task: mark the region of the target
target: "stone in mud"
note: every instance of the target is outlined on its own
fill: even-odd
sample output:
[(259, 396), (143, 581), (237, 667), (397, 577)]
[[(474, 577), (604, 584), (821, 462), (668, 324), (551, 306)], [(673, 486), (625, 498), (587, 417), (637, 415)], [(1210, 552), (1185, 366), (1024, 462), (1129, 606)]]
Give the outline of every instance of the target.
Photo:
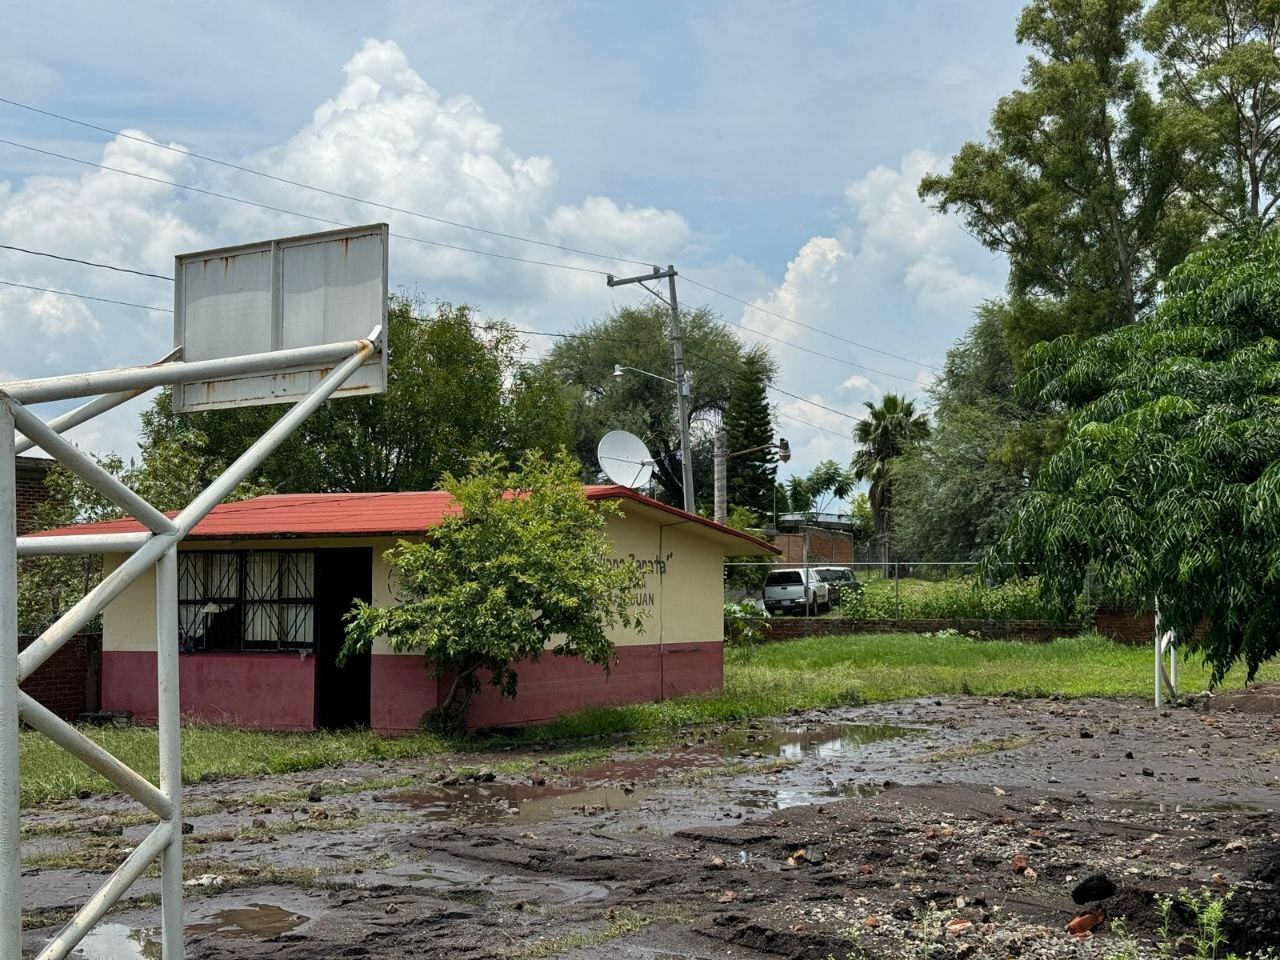
[(323, 799), (323, 792), (321, 786), (318, 784), (314, 784), (310, 789), (307, 796), (307, 800), (312, 803), (320, 803)]
[(1115, 894), (1117, 890), (1115, 883), (1104, 873), (1099, 872), (1087, 876), (1072, 889), (1071, 893), (1072, 901), (1079, 905), (1100, 901), (1109, 898)]

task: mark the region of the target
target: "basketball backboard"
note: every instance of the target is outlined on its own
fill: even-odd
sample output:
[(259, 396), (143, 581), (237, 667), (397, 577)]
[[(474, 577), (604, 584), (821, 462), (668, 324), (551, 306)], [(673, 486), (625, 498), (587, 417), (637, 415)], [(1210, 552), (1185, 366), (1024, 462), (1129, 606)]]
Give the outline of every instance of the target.
[[(361, 339), (381, 325), (384, 346), (388, 284), (388, 224), (382, 223), (180, 255), (175, 262), (174, 346), (183, 348), (182, 360), (189, 362)], [(174, 386), (174, 409), (179, 412), (297, 401), (308, 394), (330, 367), (310, 366), (265, 375), (249, 374)], [(368, 395), (385, 391), (387, 352), (383, 347), (349, 378), (334, 396)]]

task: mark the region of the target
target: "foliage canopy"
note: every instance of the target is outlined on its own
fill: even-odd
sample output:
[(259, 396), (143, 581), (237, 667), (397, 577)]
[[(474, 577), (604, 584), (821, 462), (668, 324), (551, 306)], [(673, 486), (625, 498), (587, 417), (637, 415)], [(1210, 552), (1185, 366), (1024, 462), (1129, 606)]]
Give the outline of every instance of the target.
[(1243, 660), (1252, 676), (1280, 647), (1280, 457), (1280, 234), (1274, 230), (1215, 244), (1191, 256), (1170, 278), (1166, 298), (1146, 321), (1085, 342), (1067, 337), (1038, 349), (1028, 386), (1046, 402), (1069, 409), (1065, 440), (1015, 514), (995, 557), (1036, 565), (1047, 598), (1065, 612), (1085, 590), (1149, 611), (1158, 607), (1163, 622), (1185, 644), (1201, 648), (1218, 682), (1237, 660)]
[(458, 510), (419, 542), (403, 541), (387, 553), (403, 603), (379, 608), (359, 601), (349, 617), (346, 651), (368, 650), (376, 637), (385, 636), (393, 651), (421, 651), (434, 675), (454, 680), (449, 694), (429, 720), (449, 733), (463, 728), (470, 699), (480, 687), (482, 671), (504, 697), (516, 695), (519, 661), (539, 661), (543, 655), (577, 656), (607, 669), (616, 650), (607, 632), (615, 626), (642, 628), (642, 618), (629, 604), (644, 575), (637, 565), (611, 560), (605, 524), (618, 505), (589, 502), (578, 477), (578, 464), (563, 453), (551, 458), (528, 452), (512, 471), (497, 455), (479, 456), (466, 476), (445, 475), (441, 486), (456, 499)]

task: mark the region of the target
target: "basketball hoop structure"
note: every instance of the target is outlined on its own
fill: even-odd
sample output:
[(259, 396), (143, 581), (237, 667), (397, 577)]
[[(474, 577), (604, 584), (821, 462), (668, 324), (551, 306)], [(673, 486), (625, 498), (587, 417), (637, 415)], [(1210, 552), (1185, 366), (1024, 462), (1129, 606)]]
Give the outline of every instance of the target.
[[(177, 546), (195, 526), (246, 478), (317, 408), (332, 397), (381, 393), (386, 383), (387, 224), (378, 224), (176, 257), (175, 350), (156, 364), (0, 384), (0, 718), (0, 960), (21, 960), (19, 723), (27, 723), (153, 812), (159, 822), (38, 955), (37, 960), (63, 960), (157, 858), (161, 865), (161, 943), (163, 960), (183, 957), (181, 749), (179, 666)], [(156, 568), (159, 784), (153, 784), (18, 688), (29, 676), (154, 564)], [(61, 436), (63, 432), (160, 385), (174, 388), (175, 410), (186, 411), (269, 403), (293, 403), (290, 409), (184, 509), (170, 519)], [(50, 537), (16, 536), (16, 454), (37, 446), (140, 523), (149, 532)], [(118, 553), (130, 555), (22, 651), (18, 650), (17, 559), (23, 556)], [(30, 411), (29, 405), (85, 397), (97, 398), (47, 422)]]

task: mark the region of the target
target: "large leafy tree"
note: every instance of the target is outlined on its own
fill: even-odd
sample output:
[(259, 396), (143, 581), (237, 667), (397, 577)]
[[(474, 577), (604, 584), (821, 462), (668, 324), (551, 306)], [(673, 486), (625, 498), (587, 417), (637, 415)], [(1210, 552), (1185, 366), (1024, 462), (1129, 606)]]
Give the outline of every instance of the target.
[[(526, 450), (552, 451), (570, 442), (568, 410), (561, 387), (540, 368), (522, 362), (523, 343), (510, 327), (500, 321), (479, 325), (469, 306), (437, 303), (432, 309), (398, 298), (389, 309), (389, 383), (385, 395), (330, 400), (306, 421), (261, 468), (256, 478), (280, 492), (367, 492), (432, 489), (447, 472), (462, 472), (473, 457), (489, 451), (516, 457)], [(162, 394), (143, 425), (144, 442), (160, 442), (193, 428), (204, 436), (202, 477), (210, 479), (220, 464), (234, 459), (282, 414), (284, 407), (268, 406), (205, 412), (185, 417), (173, 414), (169, 394)]]
[(949, 350), (941, 375), (931, 388), (931, 435), (899, 459), (895, 474), (897, 506), (894, 519), (894, 537), (906, 555), (929, 560), (971, 559), (995, 541), (1046, 453), (1045, 444), (1055, 439), (1054, 420), (1046, 422), (1047, 407), (1015, 394), (1016, 376), (1002, 331), (1004, 303), (988, 303), (979, 308), (977, 323)]
[(1142, 25), (1143, 38), (1156, 61), (1162, 91), (1170, 110), (1170, 138), (1184, 146), (1191, 161), (1186, 183), (1191, 196), (1220, 227), (1274, 221), (1280, 180), (1280, 4), (1273, 0), (1158, 0), (1149, 8)]
[(1045, 401), (1071, 410), (1065, 440), (1019, 509), (1001, 545), (1000, 558), (1036, 565), (1047, 597), (1067, 611), (1090, 583), (1094, 591), (1150, 612), (1154, 607), (1183, 644), (1199, 644), (1219, 681), (1237, 659), (1253, 674), (1262, 662), (1280, 652), (1280, 589), (1280, 293), (1280, 233), (1273, 231), (1218, 244), (1193, 255), (1170, 278), (1166, 298), (1148, 320), (1083, 343), (1068, 339), (1040, 348), (1030, 385)]
[(576, 656), (607, 669), (616, 651), (607, 633), (614, 626), (642, 627), (641, 617), (629, 605), (644, 576), (638, 565), (612, 562), (605, 527), (617, 504), (588, 502), (578, 476), (579, 465), (563, 453), (551, 459), (527, 453), (514, 470), (495, 455), (478, 458), (466, 476), (445, 475), (443, 486), (457, 501), (458, 509), (420, 543), (402, 542), (386, 554), (405, 600), (400, 606), (376, 607), (358, 601), (349, 619), (347, 651), (368, 650), (376, 637), (385, 636), (394, 651), (421, 651), (433, 675), (453, 679), (449, 694), (426, 722), (449, 733), (463, 730), (470, 699), (480, 689), (482, 674), (506, 698), (517, 695), (518, 664), (548, 655)]
[[(682, 503), (680, 437), (674, 388), (670, 383), (630, 371), (614, 377), (615, 364), (635, 368), (661, 377), (672, 378), (672, 354), (669, 335), (669, 312), (663, 304), (621, 308), (554, 345), (539, 368), (542, 373), (566, 387), (569, 397), (573, 450), (592, 476), (596, 466), (596, 447), (601, 436), (612, 429), (627, 429), (644, 439), (657, 462), (655, 473), (661, 497), (671, 503)], [(682, 324), (687, 366), (691, 381), (691, 421), (719, 420), (724, 413), (746, 351), (736, 337), (708, 309), (700, 308), (683, 312)], [(695, 484), (709, 503), (711, 489), (695, 479)], [(695, 457), (695, 475), (700, 467)]]
[(869, 482), (868, 496), (877, 537), (888, 538), (894, 506), (895, 470), (899, 458), (929, 436), (929, 424), (924, 414), (917, 412), (913, 401), (891, 393), (883, 396), (881, 403), (865, 402), (868, 415), (858, 422), (854, 430), (855, 450), (852, 466), (854, 480)]
[(772, 410), (768, 400), (768, 388), (774, 376), (774, 364), (766, 351), (757, 348), (747, 352), (733, 381), (723, 420), (728, 454), (752, 449), (757, 452), (732, 457), (727, 464), (728, 501), (730, 505), (749, 509), (758, 517), (769, 516), (772, 510), (777, 458), (772, 448), (756, 450), (774, 443), (774, 426)]
[(1203, 223), (1179, 193), (1185, 166), (1181, 145), (1168, 135), (1165, 110), (1150, 94), (1136, 46), (1142, 11), (1141, 0), (1033, 0), (1023, 11), (1017, 27), (1018, 41), (1032, 48), (1022, 87), (1001, 99), (994, 110), (987, 142), (964, 144), (946, 173), (924, 178), (920, 195), (942, 211), (958, 211), (969, 231), (985, 246), (1008, 256), (1010, 304), (1005, 330), (1016, 363), (1030, 345), (1063, 333), (1099, 333), (1136, 320), (1153, 301), (1160, 281), (1203, 234)]

